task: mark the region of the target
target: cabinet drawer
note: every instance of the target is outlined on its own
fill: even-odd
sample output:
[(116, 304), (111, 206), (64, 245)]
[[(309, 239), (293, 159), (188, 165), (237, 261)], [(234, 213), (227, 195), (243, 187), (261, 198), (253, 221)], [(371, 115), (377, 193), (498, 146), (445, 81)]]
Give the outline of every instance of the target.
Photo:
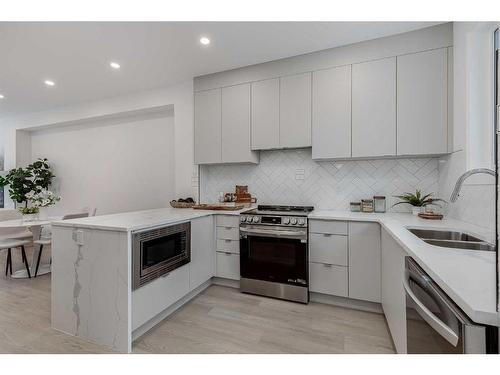
[(240, 246), (239, 240), (233, 240), (225, 239), (227, 240), (222, 239), (218, 239), (217, 242), (217, 246), (216, 250), (222, 252), (229, 252), (235, 254), (239, 254), (239, 244)]
[(216, 276), (219, 277), (228, 279), (239, 280), (240, 278), (240, 259), (239, 254), (234, 254), (227, 252), (222, 252), (216, 251)]
[(240, 219), (239, 216), (235, 215), (217, 215), (216, 218), (216, 224), (217, 226), (226, 227), (238, 228)]
[(332, 264), (336, 265), (348, 266), (348, 236), (327, 234), (311, 233), (309, 238), (310, 242), (309, 253), (309, 259), (311, 262)]
[(310, 233), (324, 233), (328, 234), (347, 235), (348, 233), (348, 223), (344, 221), (340, 221), (318, 220), (309, 220)]
[(216, 229), (217, 239), (219, 239), (226, 240), (224, 239), (233, 240), (239, 240), (239, 228), (227, 227), (219, 227), (219, 225)]
[(189, 264), (181, 267), (137, 289), (132, 292), (132, 329), (136, 329), (170, 306), (188, 293), (189, 293), (189, 282), (190, 269)]
[(331, 265), (326, 265), (319, 263), (309, 263), (309, 269), (310, 273), (309, 275), (310, 285), (309, 287), (311, 292), (315, 292), (332, 295), (347, 297), (348, 295), (348, 269), (347, 267)]

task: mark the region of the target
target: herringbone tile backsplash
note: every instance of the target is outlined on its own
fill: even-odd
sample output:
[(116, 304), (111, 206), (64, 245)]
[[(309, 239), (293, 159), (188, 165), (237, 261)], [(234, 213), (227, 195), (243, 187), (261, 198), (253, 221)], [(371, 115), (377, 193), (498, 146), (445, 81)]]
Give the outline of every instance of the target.
[[(236, 185), (248, 185), (250, 193), (257, 198), (260, 204), (314, 205), (316, 209), (326, 209), (349, 210), (349, 203), (364, 198), (370, 198), (376, 195), (386, 195), (388, 209), (398, 200), (392, 196), (407, 192), (411, 192), (418, 188), (425, 192), (438, 192), (438, 158), (386, 159), (355, 161), (328, 161), (314, 162), (311, 157), (311, 149), (264, 151), (260, 152), (260, 165), (221, 165), (201, 166), (200, 171), (200, 188), (201, 202), (215, 202), (220, 191), (233, 192)], [(404, 204), (392, 208), (393, 211), (408, 211)]]

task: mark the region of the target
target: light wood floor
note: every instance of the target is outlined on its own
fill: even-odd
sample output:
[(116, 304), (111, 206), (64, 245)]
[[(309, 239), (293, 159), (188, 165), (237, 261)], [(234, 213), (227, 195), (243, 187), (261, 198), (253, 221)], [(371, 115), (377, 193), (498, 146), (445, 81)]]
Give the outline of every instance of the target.
[[(206, 290), (134, 343), (133, 353), (395, 353), (383, 315), (314, 303), (306, 305), (239, 293), (236, 289), (219, 286), (211, 286)], [(109, 351), (105, 348), (56, 331), (50, 328), (50, 276), (46, 275), (30, 280), (13, 280), (6, 278), (2, 272), (0, 279), (0, 353), (105, 353)], [(4, 270), (5, 258), (4, 253), (0, 258), (0, 271)], [(20, 265), (20, 259), (15, 264)]]

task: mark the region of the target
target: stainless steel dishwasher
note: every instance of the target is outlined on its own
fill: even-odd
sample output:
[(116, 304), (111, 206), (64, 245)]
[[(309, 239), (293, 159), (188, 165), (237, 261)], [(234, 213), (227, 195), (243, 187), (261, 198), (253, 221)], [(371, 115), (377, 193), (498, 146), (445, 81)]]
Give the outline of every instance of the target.
[(460, 309), (439, 287), (412, 258), (406, 257), (406, 264), (404, 286), (406, 294), (407, 351), (410, 354), (473, 354), (498, 353), (498, 328), (476, 324), (469, 319)]

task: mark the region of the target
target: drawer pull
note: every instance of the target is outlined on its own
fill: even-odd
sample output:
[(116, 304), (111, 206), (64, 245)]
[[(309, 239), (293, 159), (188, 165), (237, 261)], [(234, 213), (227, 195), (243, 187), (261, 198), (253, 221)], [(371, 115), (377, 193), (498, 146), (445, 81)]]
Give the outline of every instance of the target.
[(233, 228), (231, 227), (227, 227), (226, 225), (225, 229), (227, 230), (231, 230)]
[(161, 278), (165, 278), (169, 276), (170, 274), (171, 273), (167, 273), (163, 275), (162, 274)]
[(333, 235), (331, 234), (326, 234), (326, 233), (322, 235), (325, 237), (330, 237)]
[(225, 255), (230, 256), (228, 255), (232, 255), (232, 253), (230, 252), (225, 252)]
[(332, 264), (324, 263), (323, 262), (323, 266), (331, 268), (329, 267), (332, 267)]
[(225, 239), (225, 242), (231, 242), (231, 240), (229, 239)]

